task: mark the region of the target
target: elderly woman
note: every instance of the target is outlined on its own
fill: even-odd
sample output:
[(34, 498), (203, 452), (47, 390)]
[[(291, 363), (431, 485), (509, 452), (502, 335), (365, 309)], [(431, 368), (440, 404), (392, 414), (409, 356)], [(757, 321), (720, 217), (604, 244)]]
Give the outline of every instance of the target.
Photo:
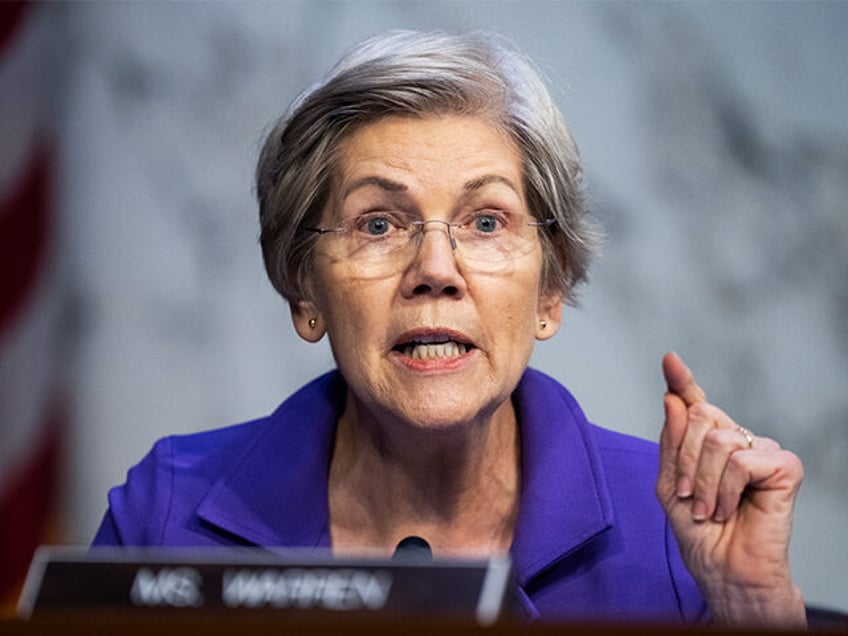
[(516, 53), (484, 36), (402, 33), (370, 39), (346, 56), (325, 79), (302, 95), (268, 136), (256, 170), (263, 254), (270, 280), (290, 305), (295, 330), (310, 343), (328, 336), (338, 369), (305, 386), (266, 418), (226, 429), (162, 440), (110, 495), (110, 505), (95, 544), (199, 546), (246, 545), (329, 548), (336, 554), (391, 552), (406, 535), (425, 536), (437, 557), (511, 553), (523, 611), (532, 618), (697, 621), (800, 627), (805, 623), (803, 598), (791, 579), (787, 555), (793, 505), (803, 472), (798, 459), (771, 440), (753, 436), (710, 403), (680, 359), (671, 353), (662, 362), (668, 388), (660, 446), (592, 426), (565, 387), (527, 366), (536, 340), (550, 339), (560, 326), (564, 303), (574, 303), (576, 287), (585, 279), (596, 236), (585, 205), (578, 153), (554, 103), (531, 65)]

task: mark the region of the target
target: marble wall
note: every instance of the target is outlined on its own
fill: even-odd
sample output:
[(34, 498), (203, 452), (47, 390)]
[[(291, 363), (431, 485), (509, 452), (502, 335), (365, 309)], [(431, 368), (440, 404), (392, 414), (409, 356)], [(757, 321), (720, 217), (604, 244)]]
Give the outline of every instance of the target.
[(807, 467), (793, 546), (794, 567), (810, 601), (848, 609), (848, 462), (848, 209), (848, 51), (846, 3), (317, 2), (281, 3), (132, 3), (48, 5), (63, 31), (64, 114), (61, 121), (63, 253), (67, 283), (67, 339), (71, 346), (74, 423), (69, 498), (72, 541), (88, 542), (106, 506), (105, 494), (161, 435), (220, 426), (267, 413), (292, 390), (333, 364), (327, 345), (302, 344), (291, 329), (287, 308), (266, 283), (261, 265), (250, 176), (263, 130), (296, 94), (326, 69), (344, 49), (368, 34), (398, 27), (496, 30), (516, 40), (544, 69), (584, 155), (595, 211), (609, 236), (579, 310), (568, 309), (562, 334), (538, 347), (533, 363), (568, 384), (596, 423), (655, 439), (661, 423), (661, 353), (672, 348), (684, 355), (713, 400), (757, 433), (774, 436), (799, 453)]

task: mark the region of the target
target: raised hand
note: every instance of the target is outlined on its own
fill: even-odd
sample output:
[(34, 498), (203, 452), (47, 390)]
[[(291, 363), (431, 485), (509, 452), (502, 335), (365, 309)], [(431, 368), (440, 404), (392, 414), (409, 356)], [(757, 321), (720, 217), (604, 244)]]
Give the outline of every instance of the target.
[(663, 358), (663, 370), (668, 388), (664, 398), (665, 422), (660, 441), (660, 467), (656, 490), (678, 541), (683, 559), (704, 594), (716, 620), (723, 623), (798, 629), (806, 626), (803, 597), (791, 580), (788, 555), (794, 503), (803, 477), (803, 468), (798, 457), (769, 438), (756, 436), (736, 424), (728, 415), (707, 401), (705, 393), (696, 382), (691, 372), (676, 354), (670, 353)]

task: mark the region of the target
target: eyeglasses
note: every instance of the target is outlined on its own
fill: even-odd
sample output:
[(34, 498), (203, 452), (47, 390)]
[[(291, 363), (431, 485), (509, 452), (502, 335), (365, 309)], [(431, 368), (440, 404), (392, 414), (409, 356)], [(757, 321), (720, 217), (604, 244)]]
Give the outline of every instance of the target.
[(530, 215), (499, 210), (483, 210), (474, 212), (455, 221), (448, 221), (436, 219), (422, 220), (411, 214), (399, 211), (382, 211), (365, 213), (343, 221), (337, 228), (307, 227), (302, 229), (332, 237), (337, 243), (338, 257), (346, 259), (369, 273), (378, 274), (389, 271), (396, 271), (399, 261), (410, 258), (423, 241), (429, 225), (443, 225), (451, 247), (467, 266), (477, 270), (496, 271), (515, 259), (530, 252), (538, 245), (537, 228), (551, 226), (555, 221), (552, 217), (540, 222)]

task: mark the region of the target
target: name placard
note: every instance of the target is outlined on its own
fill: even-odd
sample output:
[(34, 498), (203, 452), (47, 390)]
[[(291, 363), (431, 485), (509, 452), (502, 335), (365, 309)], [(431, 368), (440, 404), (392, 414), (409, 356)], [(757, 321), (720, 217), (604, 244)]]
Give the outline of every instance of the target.
[(480, 624), (492, 624), (501, 613), (511, 578), (511, 563), (506, 556), (482, 560), (437, 559), (428, 563), (408, 563), (375, 558), (334, 558), (324, 553), (283, 552), (278, 554), (262, 549), (60, 548), (43, 546), (35, 554), (19, 604), (19, 614), (23, 617), (50, 612), (78, 609), (195, 611), (202, 610), (322, 612), (380, 612), (392, 615), (421, 614), (475, 618)]

